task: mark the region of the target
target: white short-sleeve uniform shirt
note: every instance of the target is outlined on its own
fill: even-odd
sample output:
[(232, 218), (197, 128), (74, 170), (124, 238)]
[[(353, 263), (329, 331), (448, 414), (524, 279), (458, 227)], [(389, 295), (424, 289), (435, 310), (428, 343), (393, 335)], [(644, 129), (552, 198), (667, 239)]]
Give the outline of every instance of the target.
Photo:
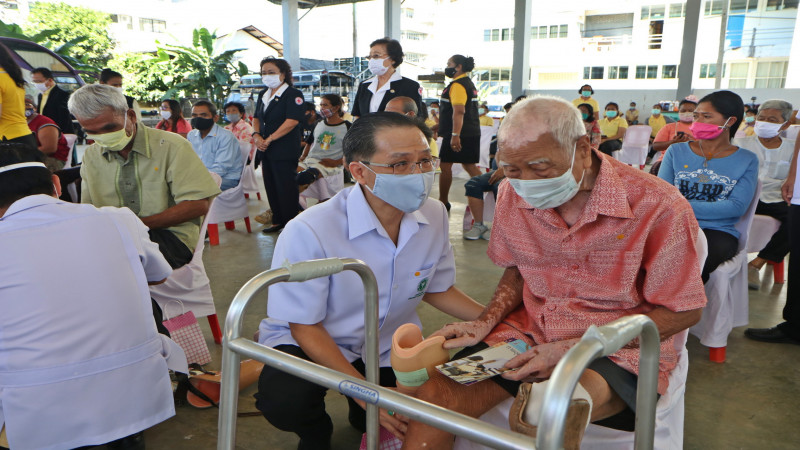
[[(455, 267), (453, 250), (449, 241), (448, 217), (442, 203), (429, 198), (417, 212), (404, 214), (396, 247), (367, 203), (360, 184), (342, 191), (328, 201), (305, 211), (287, 224), (277, 242), (272, 262), (273, 269), (287, 262), (292, 263), (308, 260), (333, 257), (354, 258), (364, 261), (374, 272), (379, 287), (380, 365), (388, 366), (392, 335), (397, 328), (406, 323), (421, 324), (415, 309), (426, 292), (443, 292), (455, 284)], [(321, 322), (350, 363), (362, 357), (365, 350), (364, 289), (360, 278), (355, 272), (347, 271), (325, 278), (320, 278), (300, 283), (280, 283), (269, 287), (268, 317), (261, 322), (259, 342), (272, 347), (283, 344), (298, 345), (291, 335), (288, 322), (311, 325)]]
[(33, 195), (14, 202), (0, 220), (0, 357), (0, 426), (5, 425), (10, 447), (43, 449), (72, 448), (109, 442), (151, 427), (175, 414), (168, 368), (186, 371), (186, 358), (178, 345), (156, 332), (147, 282), (164, 280), (173, 271), (148, 236), (147, 227), (127, 208), (96, 208), (92, 205), (67, 203), (45, 195)]

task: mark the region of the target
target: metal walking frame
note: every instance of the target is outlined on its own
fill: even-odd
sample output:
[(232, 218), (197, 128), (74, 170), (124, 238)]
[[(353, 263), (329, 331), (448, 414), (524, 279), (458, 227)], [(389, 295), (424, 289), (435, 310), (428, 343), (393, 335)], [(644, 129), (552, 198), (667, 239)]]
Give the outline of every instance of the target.
[[(376, 280), (370, 268), (363, 262), (353, 258), (331, 258), (302, 262), (263, 272), (250, 279), (234, 297), (226, 317), (223, 341), (221, 395), (219, 406), (217, 450), (233, 450), (235, 446), (240, 360), (243, 355), (278, 369), (367, 403), (367, 449), (378, 450), (378, 408), (390, 409), (418, 421), (496, 449), (560, 449), (563, 444), (563, 434), (568, 406), (579, 377), (589, 363), (595, 359), (615, 352), (641, 333), (640, 368), (637, 402), (636, 431), (636, 450), (652, 449), (655, 423), (655, 407), (659, 352), (658, 332), (653, 321), (642, 315), (625, 317), (600, 328), (593, 326), (556, 366), (545, 394), (539, 429), (535, 445), (528, 436), (516, 433), (379, 386), (378, 293)], [(259, 344), (241, 336), (245, 309), (255, 296), (271, 285), (280, 282), (299, 282), (340, 273), (345, 270), (354, 271), (360, 276), (365, 288), (366, 368), (366, 381), (339, 372)]]

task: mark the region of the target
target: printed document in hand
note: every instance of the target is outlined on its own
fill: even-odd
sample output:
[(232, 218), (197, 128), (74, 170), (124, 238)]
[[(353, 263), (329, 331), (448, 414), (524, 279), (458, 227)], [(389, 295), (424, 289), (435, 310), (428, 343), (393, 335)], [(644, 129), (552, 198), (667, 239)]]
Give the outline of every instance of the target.
[(469, 385), (498, 375), (508, 370), (503, 366), (512, 358), (526, 351), (530, 347), (521, 339), (510, 339), (473, 354), (464, 358), (445, 363), (435, 367), (439, 372), (457, 382), (464, 385)]

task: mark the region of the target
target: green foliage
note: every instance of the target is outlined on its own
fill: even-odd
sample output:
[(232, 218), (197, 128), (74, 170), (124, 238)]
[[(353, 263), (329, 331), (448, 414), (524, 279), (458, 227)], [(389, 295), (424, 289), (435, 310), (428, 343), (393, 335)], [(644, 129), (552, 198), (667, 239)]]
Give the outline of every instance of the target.
[(169, 75), (164, 68), (155, 63), (154, 54), (130, 53), (121, 55), (110, 61), (108, 66), (113, 70), (120, 72), (124, 78), (123, 86), (127, 94), (135, 98), (141, 103), (159, 103), (164, 97), (169, 88), (164, 81)]
[(76, 69), (98, 71), (107, 65), (112, 56), (111, 52), (116, 44), (108, 31), (111, 21), (109, 14), (82, 7), (72, 6), (65, 3), (31, 2), (29, 19), (24, 31), (33, 38), (43, 34), (47, 36), (41, 41), (34, 41), (60, 54), (59, 51), (71, 57), (78, 62)]
[(63, 44), (54, 47), (51, 37), (57, 34), (58, 30), (53, 29), (43, 30), (31, 35), (27, 35), (23, 29), (17, 24), (7, 24), (0, 20), (0, 36), (20, 39), (30, 41), (41, 45), (48, 48), (58, 55), (74, 68), (79, 71), (88, 72), (97, 72), (94, 67), (86, 63), (86, 58), (78, 59), (70, 54), (75, 45), (86, 40), (87, 36), (79, 36)]
[(178, 96), (191, 97), (206, 97), (216, 104), (221, 105), (230, 92), (231, 87), (237, 78), (248, 73), (247, 67), (241, 63), (234, 65), (233, 61), (235, 54), (243, 49), (228, 50), (216, 55), (213, 46), (217, 36), (204, 28), (194, 29), (191, 47), (157, 43), (158, 47), (157, 54), (153, 59), (162, 75), (162, 79), (168, 88), (163, 98), (174, 98)]

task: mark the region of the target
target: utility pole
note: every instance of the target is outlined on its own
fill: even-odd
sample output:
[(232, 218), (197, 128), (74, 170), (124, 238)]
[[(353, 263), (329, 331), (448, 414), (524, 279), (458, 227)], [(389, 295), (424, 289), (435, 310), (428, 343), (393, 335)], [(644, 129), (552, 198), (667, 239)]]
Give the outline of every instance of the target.
[(716, 66), (715, 89), (719, 90), (721, 87), (721, 82), (723, 71), (723, 65), (725, 46), (725, 40), (727, 31), (727, 27), (729, 6), (729, 0), (722, 0), (722, 6), (721, 23), (720, 28), (718, 54)]

